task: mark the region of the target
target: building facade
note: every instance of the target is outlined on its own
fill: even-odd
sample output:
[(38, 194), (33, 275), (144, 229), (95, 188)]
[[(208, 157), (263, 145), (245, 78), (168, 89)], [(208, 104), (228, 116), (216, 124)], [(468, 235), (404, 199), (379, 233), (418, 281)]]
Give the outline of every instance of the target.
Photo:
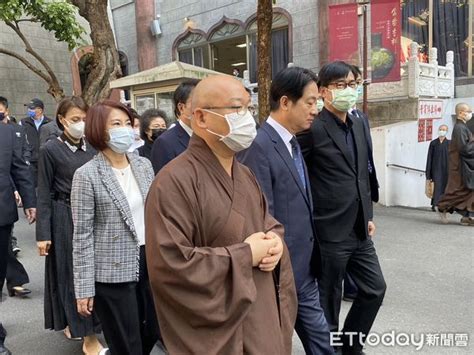
[[(45, 103), (45, 114), (50, 117), (54, 117), (56, 108), (56, 102), (47, 92), (48, 86), (46, 82), (35, 74), (17, 59), (0, 53), (0, 79), (1, 83), (0, 92), (0, 96), (6, 97), (9, 101), (10, 109), (9, 107), (10, 114), (18, 119), (22, 118), (26, 116), (26, 109), (23, 105), (28, 102), (33, 98), (39, 98)], [(66, 44), (58, 42), (53, 35), (42, 28), (39, 24), (27, 23), (22, 23), (21, 27), (32, 46), (52, 68), (64, 90), (69, 96), (72, 92), (71, 59), (71, 53), (68, 49)], [(27, 55), (18, 36), (8, 27), (4, 23), (0, 22), (0, 47), (14, 51), (28, 58), (35, 65), (41, 68), (36, 61)]]

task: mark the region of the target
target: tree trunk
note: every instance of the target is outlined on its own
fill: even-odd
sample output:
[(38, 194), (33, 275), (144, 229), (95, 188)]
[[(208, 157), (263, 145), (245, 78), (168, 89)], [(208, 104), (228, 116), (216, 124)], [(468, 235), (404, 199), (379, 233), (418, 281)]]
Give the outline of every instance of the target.
[(271, 39), (272, 35), (272, 23), (273, 15), (272, 0), (258, 0), (257, 17), (257, 32), (258, 78), (258, 96), (259, 118), (260, 123), (263, 123), (270, 113), (269, 95), (271, 82), (271, 53), (272, 43)]
[(120, 65), (119, 56), (111, 26), (109, 21), (107, 8), (108, 0), (70, 0), (74, 5), (79, 8), (80, 15), (86, 19), (89, 23), (91, 31), (91, 37), (94, 50), (92, 54), (92, 68), (82, 92), (82, 96), (86, 102), (90, 105), (109, 97), (111, 90), (108, 84), (122, 75)]

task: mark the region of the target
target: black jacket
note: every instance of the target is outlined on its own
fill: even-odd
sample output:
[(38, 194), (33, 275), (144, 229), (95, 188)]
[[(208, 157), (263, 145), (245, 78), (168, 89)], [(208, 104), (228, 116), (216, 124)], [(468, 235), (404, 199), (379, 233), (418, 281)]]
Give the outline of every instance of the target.
[(16, 136), (17, 142), (20, 145), (23, 158), (28, 165), (31, 159), (31, 146), (26, 136), (26, 128), (16, 123), (9, 121), (9, 125), (13, 127)]
[(29, 117), (22, 119), (20, 123), (25, 129), (27, 138), (31, 148), (31, 156), (30, 163), (37, 163), (40, 145), (40, 135), (42, 127), (52, 121), (48, 117), (44, 116), (44, 118), (38, 130), (37, 130), (33, 119)]
[(373, 156), (373, 146), (368, 116), (360, 110), (356, 109), (354, 114), (351, 116), (361, 120), (364, 126), (364, 131), (366, 140), (367, 140), (369, 159), (370, 168), (369, 169), (369, 178), (371, 190), (371, 196), (373, 202), (378, 202), (379, 198), (379, 185), (377, 177), (376, 169)]
[(36, 206), (36, 198), (32, 178), (29, 167), (23, 159), (21, 152), (21, 147), (17, 142), (15, 131), (11, 125), (0, 124), (0, 212), (0, 226), (10, 225), (18, 220), (18, 215), (17, 208), (14, 196), (14, 189), (12, 185), (12, 179), (15, 184), (22, 198), (24, 207), (27, 208), (32, 208)]
[(341, 129), (336, 121), (336, 117), (324, 108), (313, 123), (310, 129), (297, 136), (308, 168), (313, 200), (316, 231), (319, 239), (323, 241), (340, 242), (345, 240), (354, 228), (360, 240), (368, 237), (368, 221), (372, 219), (373, 215), (368, 166), (369, 157), (367, 140), (364, 133), (364, 127), (361, 120), (352, 118), (353, 124), (352, 128), (355, 144), (355, 153), (356, 159), (354, 163), (347, 145), (340, 133)]
[(151, 153), (151, 160), (155, 174), (156, 175), (166, 164), (186, 150), (189, 143), (190, 137), (186, 131), (181, 126), (178, 121), (175, 126), (164, 133), (154, 141)]

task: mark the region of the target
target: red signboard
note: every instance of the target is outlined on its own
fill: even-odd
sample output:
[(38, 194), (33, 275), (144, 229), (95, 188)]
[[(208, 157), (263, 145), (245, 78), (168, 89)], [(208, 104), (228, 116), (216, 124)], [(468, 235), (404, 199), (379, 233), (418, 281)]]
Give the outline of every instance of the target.
[(421, 119), (438, 119), (442, 118), (443, 110), (443, 101), (439, 100), (419, 100), (418, 107), (418, 118)]
[(372, 82), (385, 82), (400, 81), (400, 76), (401, 28), (401, 17), (400, 0), (373, 0), (371, 3), (371, 56)]
[(341, 5), (329, 5), (329, 57), (330, 61), (341, 60), (354, 64), (359, 65), (358, 25), (357, 4), (343, 4)]
[(419, 119), (418, 122), (418, 142), (420, 142), (431, 141), (433, 136), (433, 119)]

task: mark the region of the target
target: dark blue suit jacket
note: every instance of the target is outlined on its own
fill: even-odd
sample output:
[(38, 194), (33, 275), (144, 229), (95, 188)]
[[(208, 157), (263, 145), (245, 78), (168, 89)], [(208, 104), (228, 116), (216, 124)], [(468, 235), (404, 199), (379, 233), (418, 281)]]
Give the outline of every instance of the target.
[(189, 143), (190, 137), (186, 131), (181, 126), (178, 121), (175, 126), (162, 134), (153, 144), (151, 155), (151, 160), (155, 174), (155, 175), (169, 162), (185, 151)]
[(309, 181), (307, 171), (305, 175), (307, 189), (305, 190), (297, 171), (292, 158), (284, 142), (274, 128), (265, 122), (258, 131), (257, 137), (249, 149), (239, 154), (238, 159), (253, 171), (268, 201), (269, 211), (285, 227), (285, 240), (290, 253), (297, 290), (307, 276), (319, 277), (321, 268), (321, 260), (319, 244), (313, 223), (312, 210), (312, 201)]
[(14, 189), (12, 185), (12, 179), (15, 184), (22, 198), (23, 202), (25, 208), (29, 208), (36, 207), (36, 201), (35, 192), (33, 184), (33, 178), (29, 168), (22, 156), (22, 148), (17, 139), (14, 128), (10, 125), (0, 123), (0, 156), (0, 226), (10, 225), (18, 220), (18, 215), (17, 208), (14, 196)]

